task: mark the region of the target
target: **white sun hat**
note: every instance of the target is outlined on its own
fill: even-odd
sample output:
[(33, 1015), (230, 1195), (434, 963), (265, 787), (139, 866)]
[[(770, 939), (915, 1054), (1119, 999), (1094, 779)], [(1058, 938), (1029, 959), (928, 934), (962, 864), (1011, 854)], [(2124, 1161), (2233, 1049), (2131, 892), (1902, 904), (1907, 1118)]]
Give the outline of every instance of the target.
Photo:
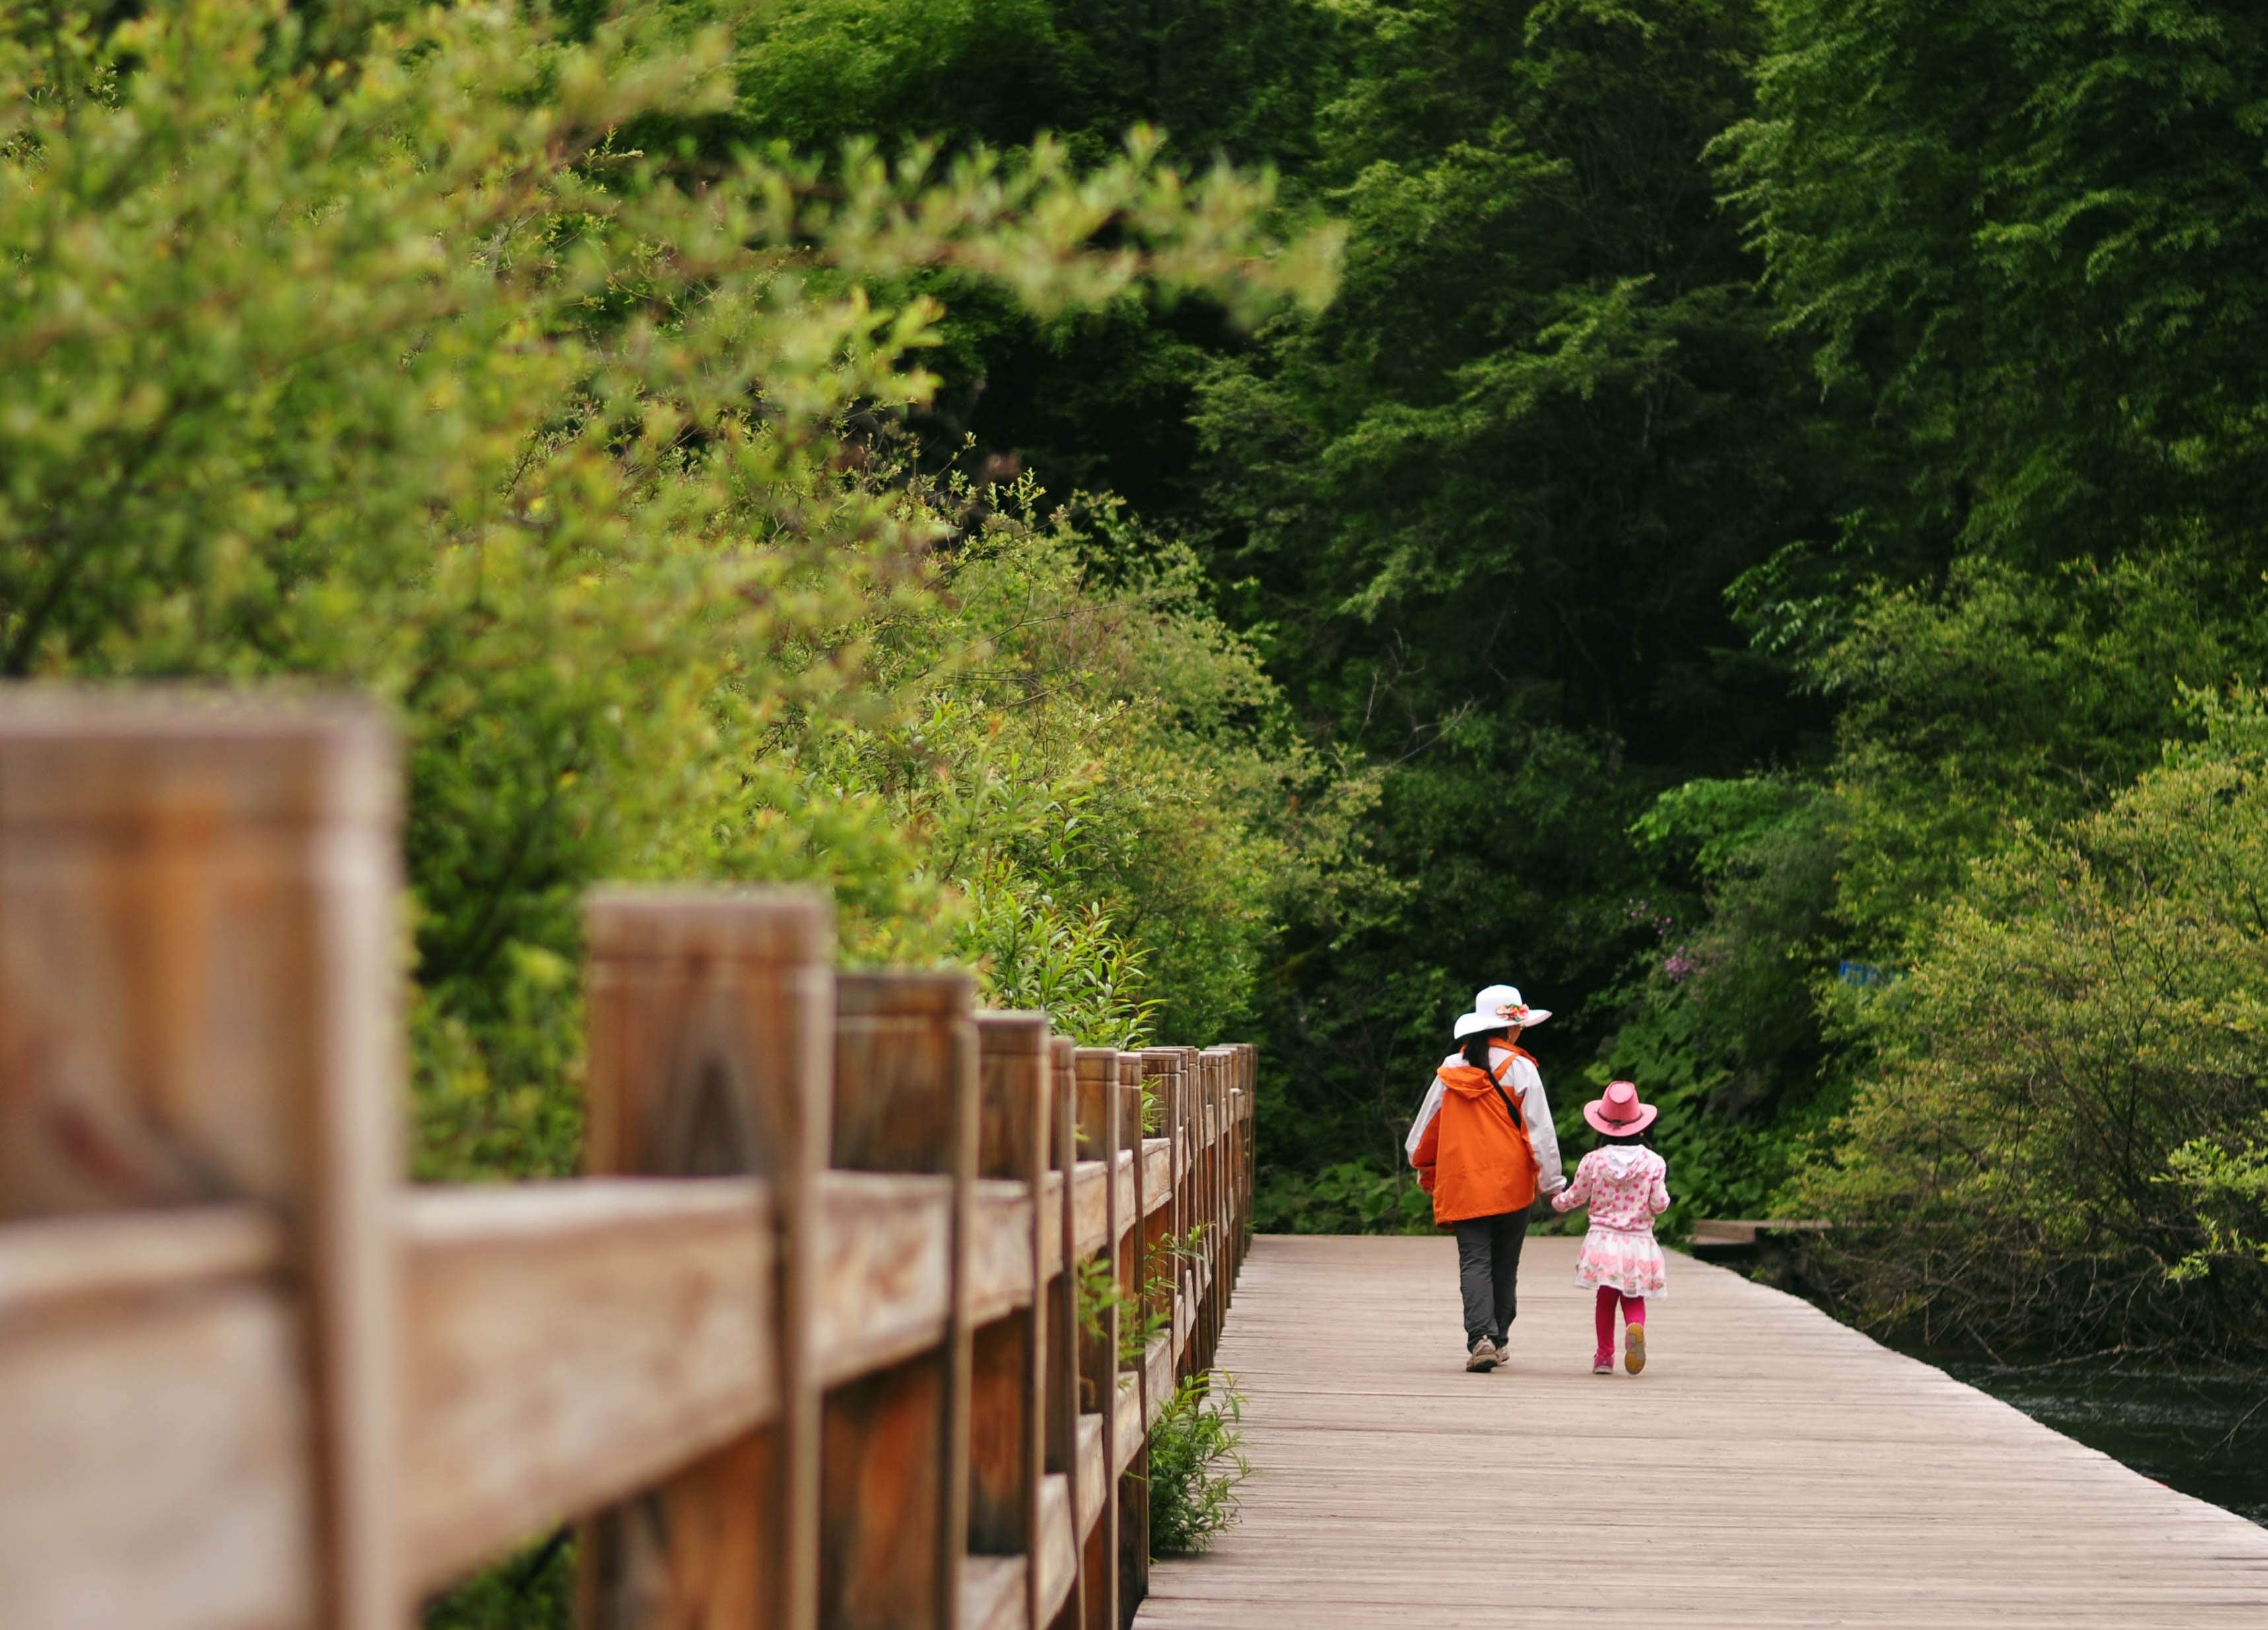
[(1476, 1032), (1513, 1026), (1533, 1027), (1552, 1017), (1550, 1010), (1528, 1007), (1517, 988), (1507, 985), (1493, 985), (1479, 991), (1474, 999), (1473, 1010), (1456, 1018), (1453, 1035), (1458, 1040)]

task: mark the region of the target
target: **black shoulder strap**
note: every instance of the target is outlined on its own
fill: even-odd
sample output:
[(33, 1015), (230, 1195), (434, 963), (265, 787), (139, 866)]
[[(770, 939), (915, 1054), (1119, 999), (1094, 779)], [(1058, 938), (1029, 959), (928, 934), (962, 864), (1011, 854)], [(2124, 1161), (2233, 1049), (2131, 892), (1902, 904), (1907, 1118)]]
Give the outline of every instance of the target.
[[(1506, 1109), (1515, 1127), (1523, 1126), (1520, 1112), (1506, 1092), (1495, 1070), (1491, 1068), (1484, 1071)], [(1516, 1063), (1518, 1056), (1516, 1053), (1510, 1062)]]

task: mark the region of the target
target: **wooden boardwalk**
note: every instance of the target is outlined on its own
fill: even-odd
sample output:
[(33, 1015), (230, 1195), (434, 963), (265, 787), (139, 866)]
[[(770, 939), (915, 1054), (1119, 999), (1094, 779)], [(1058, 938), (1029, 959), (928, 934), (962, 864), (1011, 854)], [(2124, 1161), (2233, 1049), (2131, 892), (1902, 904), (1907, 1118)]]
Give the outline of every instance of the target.
[(1591, 1297), (1570, 1287), (1574, 1240), (1530, 1241), (1510, 1367), (1483, 1377), (1462, 1372), (1453, 1246), (1447, 1240), (1263, 1237), (1247, 1261), (1217, 1360), (1243, 1387), (1251, 1461), (1242, 1524), (1204, 1559), (1158, 1567), (1137, 1623), (1149, 1630), (1305, 1630), (1408, 1625), (1427, 1630), (1512, 1630), (1548, 1621), (1805, 1630), (1831, 1626), (2243, 1630), (2268, 1627), (2268, 1530), (2156, 1484), (1927, 1366), (1893, 1353), (1791, 1297), (1680, 1257), (1650, 1325), (1652, 1361), (1643, 1377), (1590, 1375)]

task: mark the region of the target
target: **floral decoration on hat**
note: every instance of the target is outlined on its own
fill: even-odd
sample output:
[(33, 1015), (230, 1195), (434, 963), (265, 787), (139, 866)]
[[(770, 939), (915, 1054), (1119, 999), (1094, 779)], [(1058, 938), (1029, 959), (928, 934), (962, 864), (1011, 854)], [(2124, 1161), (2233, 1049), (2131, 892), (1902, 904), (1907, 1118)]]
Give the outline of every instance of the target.
[(1459, 1039), (1476, 1032), (1508, 1028), (1531, 1028), (1551, 1018), (1550, 1010), (1528, 1005), (1518, 988), (1506, 985), (1491, 985), (1476, 993), (1471, 1010), (1456, 1019), (1453, 1033)]

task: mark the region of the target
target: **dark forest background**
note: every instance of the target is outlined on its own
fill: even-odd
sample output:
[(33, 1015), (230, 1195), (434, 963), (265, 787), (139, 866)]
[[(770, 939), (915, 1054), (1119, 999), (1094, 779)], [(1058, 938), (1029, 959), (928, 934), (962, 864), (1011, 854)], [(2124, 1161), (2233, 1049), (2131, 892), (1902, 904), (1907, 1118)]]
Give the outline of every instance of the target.
[[(11, 674), (342, 675), (392, 698), (411, 731), (420, 1170), (432, 1176), (573, 1166), (575, 892), (597, 875), (822, 877), (839, 887), (854, 955), (957, 957), (1092, 1040), (1242, 1033), (1262, 1045), (1263, 1226), (1314, 1230), (1426, 1227), (1398, 1151), (1453, 1016), (1480, 984), (1509, 980), (1558, 1017), (1533, 1037), (1563, 1120), (1614, 1074), (1660, 1100), (1678, 1219), (1783, 1214), (1834, 1220), (1825, 1282), (1856, 1315), (1947, 1341), (2260, 1354), (2268, 1270), (2268, 12), (2239, 0), (563, 0), (492, 20), (386, 7), (279, 7), (225, 51), (224, 7), (166, 35), (125, 6), (26, 9), (5, 26), (5, 400), (0, 400), (0, 650)], [(503, 251), (480, 143), (550, 164)], [(736, 186), (796, 213), (684, 252)], [(814, 548), (721, 591), (704, 571), (753, 538)], [(655, 65), (697, 38), (704, 65), (681, 92)], [(462, 296), (441, 316), (409, 298), (438, 277)]]
[(1613, 1073), (1659, 1096), (1685, 1217), (1796, 1210), (1858, 1222), (1837, 1269), (1864, 1307), (1955, 1336), (2176, 1340), (2205, 1304), (2244, 1305), (2259, 1292), (2259, 798), (2268, 261), (2268, 17), (2215, 0), (1292, 0), (869, 4), (781, 8), (751, 34), (743, 112), (753, 128), (814, 147), (862, 130), (1013, 146), (1047, 130), (1097, 156), (1145, 122), (1184, 160), (1273, 167), (1286, 216), (1344, 222), (1344, 284), (1328, 309), (1236, 332), (1200, 300), (1035, 323), (952, 289), (946, 381), (921, 429), (1035, 471), (1053, 488), (1108, 489), (1202, 556), (1214, 604), (1255, 645), (1318, 750), (1379, 777), (1366, 834), (1376, 875), (1284, 921), (1252, 1012), (1268, 1063), (1266, 1220), (1292, 1229), (1423, 1225), (1396, 1157), (1405, 1120), (1468, 991), (1502, 978), (1560, 1014), (1536, 1039), (1563, 1113)]

